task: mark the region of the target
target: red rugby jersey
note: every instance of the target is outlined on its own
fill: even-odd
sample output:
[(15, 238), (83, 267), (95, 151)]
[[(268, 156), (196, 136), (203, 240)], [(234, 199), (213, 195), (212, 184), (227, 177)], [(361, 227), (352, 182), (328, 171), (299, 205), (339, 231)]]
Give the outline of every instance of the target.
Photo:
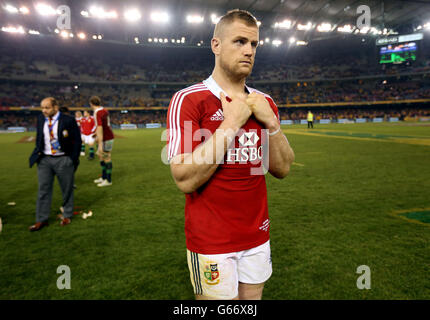
[(89, 118), (83, 117), (81, 120), (81, 130), (84, 135), (90, 135), (95, 133), (96, 129), (94, 118), (92, 116), (88, 117)]
[(75, 118), (76, 121), (78, 126), (80, 129), (81, 134), (83, 134), (82, 127), (81, 128), (81, 123), (82, 119), (85, 119), (82, 117), (78, 117), (80, 118)]
[[(246, 250), (262, 244), (269, 240), (269, 223), (265, 177), (262, 173), (262, 167), (263, 145), (267, 146), (266, 142), (268, 138), (261, 124), (252, 115), (236, 135), (235, 140), (226, 152), (224, 159), (208, 182), (191, 194), (186, 194), (185, 211), (185, 223), (186, 245), (190, 251), (205, 254), (219, 254)], [(223, 121), (222, 105), (219, 97), (222, 90), (211, 76), (203, 82), (179, 91), (172, 97), (167, 116), (167, 127), (168, 131), (167, 150), (169, 160), (179, 154), (190, 153), (201, 143), (210, 137)], [(269, 96), (265, 96), (279, 121), (278, 109), (274, 102)], [(252, 88), (246, 87), (249, 93), (254, 91), (260, 92)]]
[(114, 139), (114, 135), (110, 124), (110, 119), (109, 115), (108, 110), (102, 107), (98, 108), (94, 111), (95, 126), (102, 126), (103, 128), (103, 141), (106, 141)]

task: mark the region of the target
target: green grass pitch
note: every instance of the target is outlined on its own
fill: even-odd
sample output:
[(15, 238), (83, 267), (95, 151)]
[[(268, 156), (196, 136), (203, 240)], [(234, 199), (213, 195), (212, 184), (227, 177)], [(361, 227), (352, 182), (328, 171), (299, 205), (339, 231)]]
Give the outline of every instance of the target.
[[(430, 299), (430, 224), (407, 218), (406, 212), (430, 211), (430, 127), (419, 123), (405, 124), (380, 124), (316, 125), (312, 131), (298, 125), (283, 128), (297, 156), (288, 178), (279, 181), (267, 175), (273, 269), (273, 274), (265, 288), (263, 299)], [(113, 155), (113, 187), (98, 189), (92, 181), (99, 176), (99, 164), (97, 160), (91, 162), (82, 157), (76, 177), (75, 205), (95, 214), (86, 220), (77, 215), (67, 227), (61, 227), (55, 217), (62, 200), (57, 181), (55, 185), (50, 225), (39, 232), (29, 233), (28, 228), (34, 221), (37, 186), (37, 169), (28, 169), (28, 158), (35, 143), (16, 143), (21, 139), (34, 133), (0, 134), (0, 216), (3, 221), (3, 230), (0, 234), (0, 299), (193, 299), (186, 259), (184, 228), (184, 196), (176, 187), (171, 177), (169, 167), (162, 163), (160, 155), (165, 143), (160, 139), (162, 130), (149, 129), (134, 131), (117, 131)], [(65, 264), (71, 269), (71, 290), (57, 289), (57, 268)], [(359, 290), (356, 285), (359, 275), (356, 271), (359, 265), (368, 265), (371, 271), (371, 289)], [(17, 202), (11, 207), (8, 202)]]

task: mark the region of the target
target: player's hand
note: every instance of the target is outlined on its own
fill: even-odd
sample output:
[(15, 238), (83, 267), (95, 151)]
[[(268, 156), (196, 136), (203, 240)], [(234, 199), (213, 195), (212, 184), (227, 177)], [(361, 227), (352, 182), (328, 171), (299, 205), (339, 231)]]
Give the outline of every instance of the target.
[(264, 125), (266, 129), (271, 129), (276, 130), (279, 126), (277, 119), (269, 103), (264, 95), (254, 92), (248, 95), (246, 102), (256, 119)]
[(237, 97), (232, 97), (231, 102), (227, 101), (225, 94), (221, 91), (220, 96), (222, 105), (224, 118), (224, 122), (233, 128), (238, 129), (242, 127), (248, 120), (252, 113), (249, 107), (244, 99)]

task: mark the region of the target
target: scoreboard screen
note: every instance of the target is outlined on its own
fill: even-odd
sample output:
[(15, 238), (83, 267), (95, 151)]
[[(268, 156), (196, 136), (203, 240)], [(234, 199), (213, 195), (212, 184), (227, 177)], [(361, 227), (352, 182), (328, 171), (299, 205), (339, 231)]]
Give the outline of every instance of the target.
[(408, 61), (415, 61), (417, 57), (417, 46), (416, 42), (408, 42), (404, 43), (400, 43), (387, 45), (380, 48), (380, 57), (379, 62), (380, 64), (389, 63), (396, 64), (400, 64), (404, 63)]

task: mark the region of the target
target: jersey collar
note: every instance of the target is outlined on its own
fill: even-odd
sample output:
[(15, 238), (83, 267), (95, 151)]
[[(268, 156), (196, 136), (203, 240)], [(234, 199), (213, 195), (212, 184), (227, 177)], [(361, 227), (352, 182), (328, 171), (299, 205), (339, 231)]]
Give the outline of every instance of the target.
[[(210, 77), (203, 81), (203, 83), (219, 100), (220, 98), (220, 93), (223, 92), (226, 97), (228, 96), (226, 92), (221, 88), (213, 78), (212, 75)], [(246, 84), (245, 87), (249, 94), (250, 93), (253, 91), (251, 87), (250, 89)]]

